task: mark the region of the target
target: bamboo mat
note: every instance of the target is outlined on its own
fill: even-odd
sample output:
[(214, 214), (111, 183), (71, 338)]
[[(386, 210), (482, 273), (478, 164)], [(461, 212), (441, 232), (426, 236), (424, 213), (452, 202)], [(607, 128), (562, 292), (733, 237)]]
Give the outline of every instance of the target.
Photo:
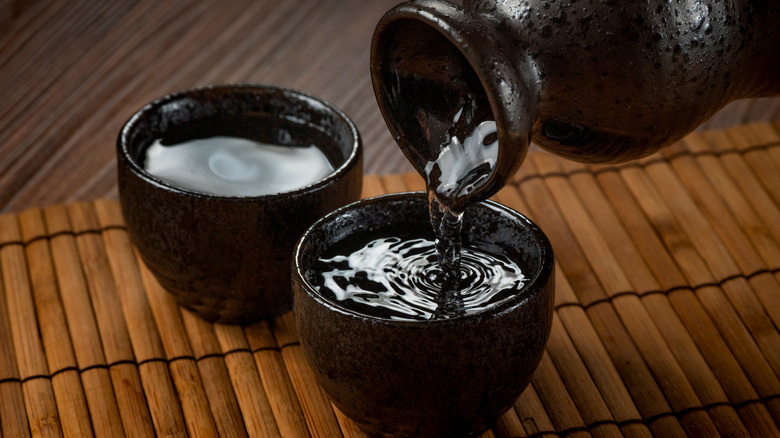
[[(529, 215), (552, 240), (558, 265), (556, 310), (547, 351), (527, 390), (487, 436), (508, 437), (579, 436), (780, 436), (780, 130), (774, 125), (759, 124), (691, 135), (659, 156), (619, 166), (585, 166), (533, 151), (519, 174), (495, 199)], [(177, 307), (138, 260), (128, 240), (116, 200), (53, 206), (0, 216), (0, 430), (3, 436), (268, 436), (359, 437), (363, 434), (328, 402), (304, 360), (290, 314), (246, 327), (207, 324)], [(419, 176), (407, 174), (365, 177), (365, 196), (421, 188)]]

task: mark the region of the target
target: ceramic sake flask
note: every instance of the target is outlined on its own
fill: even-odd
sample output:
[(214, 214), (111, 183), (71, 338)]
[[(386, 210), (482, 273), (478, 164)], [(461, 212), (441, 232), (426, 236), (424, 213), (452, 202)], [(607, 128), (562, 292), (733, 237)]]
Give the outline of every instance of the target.
[(421, 0), (401, 4), (386, 13), (377, 25), (372, 45), (371, 66), (375, 93), (388, 126), (402, 149), (418, 170), (437, 152), (437, 143), (430, 138), (448, 127), (464, 103), (472, 102), (478, 116), (496, 121), (500, 149), (494, 173), (476, 196), (483, 199), (498, 190), (523, 161), (530, 141), (559, 155), (582, 162), (621, 162), (646, 156), (684, 136), (731, 100), (780, 94), (780, 2), (733, 0), (649, 0), (645, 1), (549, 0), (463, 0), (463, 7), (443, 0)]

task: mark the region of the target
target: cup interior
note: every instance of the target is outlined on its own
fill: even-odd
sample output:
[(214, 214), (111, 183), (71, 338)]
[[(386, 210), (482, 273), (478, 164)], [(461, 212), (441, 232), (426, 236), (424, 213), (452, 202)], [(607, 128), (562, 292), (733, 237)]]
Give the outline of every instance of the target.
[[(126, 123), (120, 134), (119, 148), (120, 154), (132, 171), (148, 181), (179, 191), (189, 190), (173, 186), (145, 171), (146, 150), (156, 140), (160, 139), (163, 144), (173, 144), (195, 139), (216, 136), (230, 136), (246, 138), (258, 142), (290, 147), (316, 145), (324, 154), (334, 169), (329, 176), (313, 184), (317, 185), (341, 173), (358, 156), (359, 140), (357, 130), (351, 120), (337, 108), (317, 98), (295, 91), (276, 86), (240, 85), (219, 85), (187, 90), (166, 96), (151, 103), (140, 110)], [(296, 190), (304, 190), (311, 185)], [(222, 197), (226, 195), (212, 195)]]
[(477, 246), (495, 253), (505, 255), (520, 266), (526, 279), (523, 288), (515, 293), (513, 297), (480, 313), (460, 316), (444, 320), (424, 321), (397, 321), (371, 315), (357, 310), (346, 301), (338, 301), (321, 293), (322, 277), (316, 268), (318, 260), (328, 253), (331, 247), (350, 240), (367, 241), (374, 235), (391, 235), (421, 237), (431, 240), (435, 239), (428, 215), (428, 202), (426, 194), (421, 192), (386, 195), (362, 200), (334, 211), (313, 225), (304, 235), (298, 245), (295, 256), (295, 268), (307, 293), (322, 304), (360, 318), (377, 319), (389, 324), (451, 324), (460, 319), (489, 317), (520, 305), (532, 291), (539, 278), (546, 278), (552, 268), (552, 252), (549, 242), (543, 233), (535, 224), (519, 213), (493, 201), (485, 201), (467, 210), (464, 216), (462, 235), (463, 246)]

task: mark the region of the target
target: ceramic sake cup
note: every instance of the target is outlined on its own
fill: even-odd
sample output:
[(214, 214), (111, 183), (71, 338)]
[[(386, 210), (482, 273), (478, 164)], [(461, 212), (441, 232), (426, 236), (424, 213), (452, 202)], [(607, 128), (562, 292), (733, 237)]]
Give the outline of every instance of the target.
[[(174, 295), (178, 303), (208, 321), (226, 323), (248, 323), (282, 314), (291, 309), (290, 262), (296, 241), (311, 224), (327, 213), (360, 198), (362, 179), (362, 143), (355, 125), (343, 112), (323, 100), (293, 90), (261, 85), (216, 85), (182, 91), (158, 99), (137, 111), (122, 128), (117, 143), (119, 197), (130, 237), (143, 261), (164, 288)], [(262, 142), (290, 146), (315, 144), (325, 153), (335, 171), (320, 180), (291, 191), (263, 196), (221, 196), (178, 188), (146, 172), (144, 166), (146, 148), (157, 139), (174, 137), (180, 141), (211, 136), (238, 136)]]
[(488, 429), (515, 401), (527, 385), (542, 356), (551, 328), (554, 294), (554, 265), (552, 248), (542, 231), (523, 215), (490, 200), (466, 210), (463, 228), (464, 246), (473, 241), (484, 241), (518, 263), (524, 271), (526, 281), (509, 300), (477, 313), (444, 320), (393, 320), (358, 312), (319, 292), (320, 275), (315, 268), (317, 260), (336, 242), (390, 227), (430, 229), (426, 196), (422, 193), (404, 193), (365, 199), (330, 213), (310, 228), (297, 245), (293, 271), (294, 315), (303, 350), (320, 384), (338, 408), (369, 434), (393, 437), (435, 437), (476, 436)]

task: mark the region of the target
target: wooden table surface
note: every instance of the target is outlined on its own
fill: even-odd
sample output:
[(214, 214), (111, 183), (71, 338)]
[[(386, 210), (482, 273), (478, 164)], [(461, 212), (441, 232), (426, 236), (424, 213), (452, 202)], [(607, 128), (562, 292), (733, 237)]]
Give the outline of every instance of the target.
[[(0, 211), (19, 211), (32, 206), (116, 196), (115, 138), (122, 125), (134, 111), (155, 98), (180, 89), (215, 83), (253, 82), (294, 88), (322, 97), (343, 109), (356, 123), (365, 141), (365, 173), (396, 173), (412, 170), (389, 135), (375, 102), (369, 74), (369, 43), (376, 21), (399, 0), (354, 0), (160, 1), (154, 0), (114, 1), (75, 0), (69, 1), (24, 0), (0, 0), (0, 193)], [(712, 119), (720, 126), (751, 120), (780, 120), (780, 108), (776, 98), (736, 103), (736, 109)]]

